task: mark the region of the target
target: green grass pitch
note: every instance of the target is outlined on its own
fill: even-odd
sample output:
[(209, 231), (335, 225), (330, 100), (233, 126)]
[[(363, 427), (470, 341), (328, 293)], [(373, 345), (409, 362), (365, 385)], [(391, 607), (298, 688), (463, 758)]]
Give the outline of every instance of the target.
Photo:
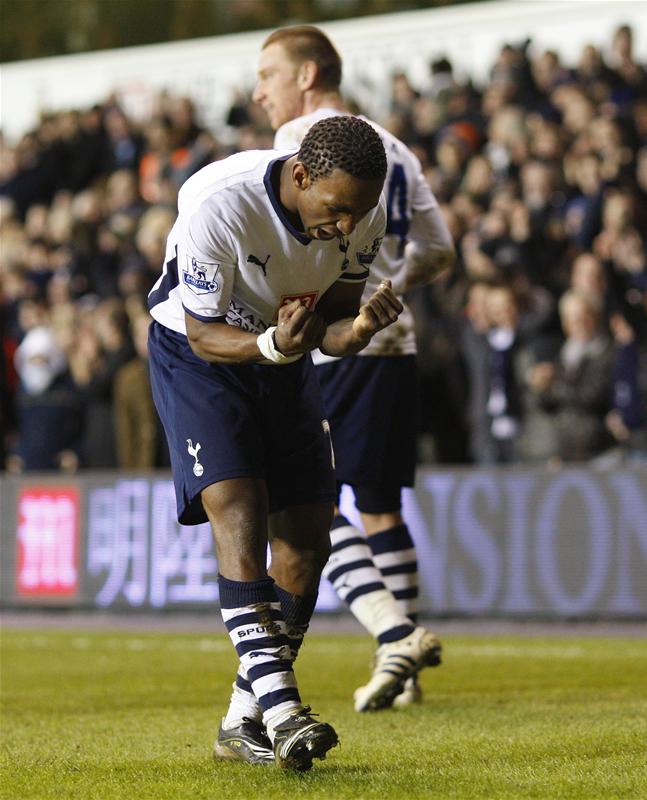
[(275, 768), (212, 761), (211, 746), (235, 670), (235, 655), (224, 635), (33, 630), (5, 630), (2, 642), (2, 797), (12, 800), (43, 799), (152, 800), (169, 799), (249, 800), (336, 799), (495, 798), (647, 798), (647, 639), (540, 638), (467, 636), (446, 636), (444, 666), (423, 672), (424, 704), (410, 709), (359, 715), (351, 709), (352, 690), (366, 680), (372, 647), (367, 636), (311, 634), (296, 666), (304, 700), (336, 727), (342, 743), (307, 774), (289, 774)]

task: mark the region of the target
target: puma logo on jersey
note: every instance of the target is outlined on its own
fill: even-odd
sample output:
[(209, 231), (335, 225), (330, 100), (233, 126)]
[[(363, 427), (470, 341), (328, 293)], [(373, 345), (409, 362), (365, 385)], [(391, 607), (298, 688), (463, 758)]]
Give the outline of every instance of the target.
[(266, 265), (272, 255), (270, 254), (266, 257), (265, 261), (261, 261), (259, 258), (252, 254), (247, 256), (247, 263), (251, 263), (258, 266), (262, 269), (263, 274), (265, 277), (267, 276)]

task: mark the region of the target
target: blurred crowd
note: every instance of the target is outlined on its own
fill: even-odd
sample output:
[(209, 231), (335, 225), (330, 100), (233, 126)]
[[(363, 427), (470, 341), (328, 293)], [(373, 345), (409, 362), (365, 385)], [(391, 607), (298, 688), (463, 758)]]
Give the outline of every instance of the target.
[[(563, 64), (556, 52), (537, 52), (529, 42), (503, 45), (484, 87), (459, 79), (445, 57), (431, 62), (428, 85), (414, 88), (404, 72), (393, 75), (390, 114), (382, 123), (410, 146), (419, 157), (456, 242), (458, 261), (453, 274), (409, 296), (417, 318), (421, 371), (420, 458), (435, 463), (591, 462), (604, 466), (647, 459), (647, 72), (633, 57), (631, 29), (623, 25), (605, 42), (584, 47), (575, 66)], [(175, 218), (178, 187), (200, 167), (238, 150), (272, 147), (272, 134), (261, 111), (243, 93), (233, 99), (224, 133), (204, 129), (189, 98), (161, 94), (148, 122), (134, 124), (114, 96), (98, 107), (48, 115), (16, 144), (0, 142), (0, 194), (1, 460), (7, 471), (166, 467), (169, 459), (148, 386), (146, 295), (162, 269), (166, 237)]]

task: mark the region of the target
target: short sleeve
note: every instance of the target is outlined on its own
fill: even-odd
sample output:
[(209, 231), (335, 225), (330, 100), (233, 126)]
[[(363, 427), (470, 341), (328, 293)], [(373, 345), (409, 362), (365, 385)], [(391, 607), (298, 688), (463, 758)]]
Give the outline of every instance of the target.
[(235, 277), (237, 261), (235, 251), (231, 246), (230, 237), (226, 228), (221, 221), (215, 222), (200, 209), (189, 218), (183, 227), (178, 246), (178, 274), (182, 303), (185, 311), (198, 320), (205, 322), (211, 322), (226, 315), (229, 305)]
[(345, 268), (338, 280), (342, 282), (365, 282), (369, 276), (371, 266), (379, 251), (385, 233), (386, 223), (386, 217), (384, 195), (382, 195), (379, 204), (373, 211), (367, 224), (363, 225), (356, 238), (349, 245), (345, 260)]
[(314, 121), (308, 117), (301, 117), (287, 122), (278, 128), (275, 134), (273, 145), (275, 150), (298, 150), (302, 141)]
[(438, 207), (438, 203), (423, 173), (419, 171), (414, 186), (414, 190), (412, 206), (412, 211), (424, 211), (434, 209)]

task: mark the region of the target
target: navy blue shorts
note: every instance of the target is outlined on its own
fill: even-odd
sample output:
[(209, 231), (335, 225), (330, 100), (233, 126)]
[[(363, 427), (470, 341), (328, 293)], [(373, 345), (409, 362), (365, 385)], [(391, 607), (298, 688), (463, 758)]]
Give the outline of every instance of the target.
[(335, 487), (329, 436), (323, 425), (325, 414), (318, 384), (310, 357), (305, 356), (289, 365), (232, 365), (208, 363), (194, 355), (186, 338), (154, 321), (150, 326), (149, 341), (151, 382), (154, 400), (168, 439), (177, 502), (178, 520), (184, 524), (197, 524), (208, 521), (199, 494), (208, 485), (231, 478), (250, 477), (265, 479), (268, 488), (270, 512), (297, 505), (335, 501)]
[(348, 357), (315, 367), (322, 391), (327, 417), (330, 424), (336, 464), (337, 481), (353, 486), (362, 486), (391, 490), (413, 485), (415, 476), (417, 434), (418, 430), (418, 389), (416, 357), (412, 355), (395, 357), (363, 356)]

